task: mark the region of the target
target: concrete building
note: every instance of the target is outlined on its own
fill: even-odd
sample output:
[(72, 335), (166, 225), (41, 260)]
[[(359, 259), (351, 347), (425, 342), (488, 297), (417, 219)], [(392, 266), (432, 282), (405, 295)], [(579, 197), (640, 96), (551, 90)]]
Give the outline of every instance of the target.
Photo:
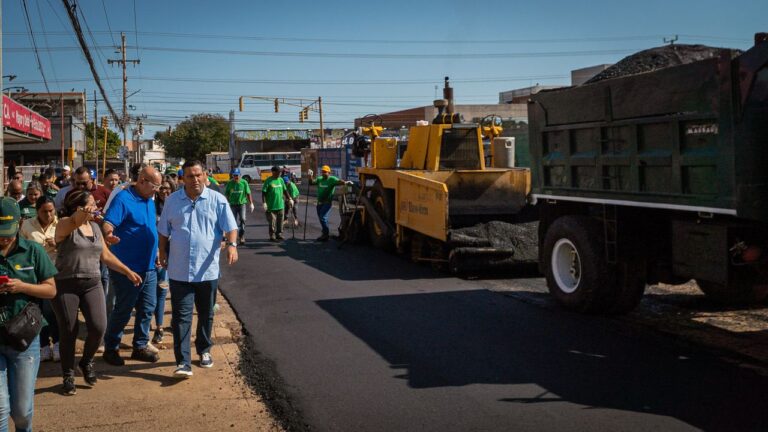
[[(478, 104), (468, 105), (457, 104), (455, 107), (455, 112), (460, 113), (466, 122), (477, 122), (484, 117), (491, 114), (499, 115), (503, 120), (527, 121), (527, 108), (525, 104)], [(438, 110), (433, 106), (423, 106), (389, 113), (380, 114), (382, 121), (381, 125), (386, 129), (396, 129), (407, 128), (411, 126), (415, 126), (417, 121), (422, 120), (430, 121), (436, 117)], [(361, 118), (355, 119), (355, 128), (362, 125)]]
[(564, 87), (560, 85), (538, 85), (501, 92), (499, 94), (499, 104), (526, 104), (529, 97), (543, 90), (554, 89)]
[(577, 86), (582, 84), (606, 69), (612, 66), (612, 64), (602, 64), (598, 65), (577, 69), (571, 71), (571, 86)]
[[(50, 121), (51, 138), (40, 142), (28, 143), (16, 143), (12, 141), (5, 143), (5, 152), (6, 164), (13, 160), (17, 165), (46, 164), (61, 164), (63, 152), (66, 165), (82, 166), (86, 142), (84, 121), (87, 117), (85, 93), (77, 92), (51, 93), (39, 93), (17, 92), (10, 95), (13, 100), (39, 113)], [(74, 149), (74, 159), (70, 160), (70, 149)]]

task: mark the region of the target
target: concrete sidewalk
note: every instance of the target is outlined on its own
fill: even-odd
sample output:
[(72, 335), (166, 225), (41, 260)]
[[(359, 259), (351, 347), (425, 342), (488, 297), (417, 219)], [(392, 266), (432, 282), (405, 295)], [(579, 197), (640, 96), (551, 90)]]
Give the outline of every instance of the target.
[[(245, 431), (280, 431), (261, 401), (243, 381), (238, 368), (240, 350), (237, 343), (242, 333), (241, 326), (227, 300), (219, 292), (218, 303), (220, 307), (215, 316), (213, 333), (215, 345), (211, 352), (215, 362), (213, 369), (198, 368), (193, 342), (193, 378), (180, 380), (171, 377), (175, 367), (170, 326), (170, 297), (167, 301), (164, 324), (166, 329), (165, 341), (157, 347), (161, 349), (159, 363), (150, 364), (130, 360), (132, 331), (132, 321), (126, 331), (121, 354), (126, 360), (126, 366), (117, 367), (106, 364), (97, 353), (96, 368), (100, 381), (92, 388), (86, 385), (78, 369), (76, 378), (77, 396), (65, 396), (60, 393), (62, 381), (60, 363), (42, 362), (37, 383), (35, 402), (34, 427), (36, 431), (134, 431), (149, 430), (174, 431), (201, 431), (222, 430)], [(82, 351), (82, 338), (85, 326), (81, 316), (77, 361)]]

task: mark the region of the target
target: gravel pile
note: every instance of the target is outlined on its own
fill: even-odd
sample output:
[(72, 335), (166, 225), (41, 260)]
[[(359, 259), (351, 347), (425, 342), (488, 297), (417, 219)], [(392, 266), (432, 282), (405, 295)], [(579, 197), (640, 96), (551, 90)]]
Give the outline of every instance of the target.
[(636, 53), (625, 58), (589, 80), (585, 84), (593, 83), (605, 80), (649, 72), (669, 67), (677, 66), (717, 57), (724, 51), (731, 53), (732, 59), (742, 53), (738, 50), (712, 47), (701, 45), (692, 45), (678, 44), (653, 48)]
[(534, 262), (538, 260), (538, 222), (514, 224), (497, 221), (493, 221), (469, 227), (451, 230), (449, 241), (449, 246), (455, 247), (493, 248), (510, 251), (517, 262)]

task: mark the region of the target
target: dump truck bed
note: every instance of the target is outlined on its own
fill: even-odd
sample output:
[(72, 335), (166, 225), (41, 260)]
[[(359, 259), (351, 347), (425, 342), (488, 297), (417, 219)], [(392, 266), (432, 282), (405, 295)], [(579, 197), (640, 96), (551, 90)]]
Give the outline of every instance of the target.
[(763, 43), (740, 55), (727, 49), (718, 57), (632, 76), (610, 79), (567, 89), (541, 92), (533, 96), (529, 108), (533, 193), (538, 199), (564, 199), (726, 214), (761, 221), (768, 221), (768, 172), (765, 168), (768, 150), (768, 43)]

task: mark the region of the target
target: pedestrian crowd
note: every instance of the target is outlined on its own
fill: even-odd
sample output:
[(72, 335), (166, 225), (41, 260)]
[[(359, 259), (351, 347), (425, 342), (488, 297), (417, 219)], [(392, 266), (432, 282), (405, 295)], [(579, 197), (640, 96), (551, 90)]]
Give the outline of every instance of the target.
[[(219, 185), (198, 161), (186, 161), (179, 172), (162, 175), (154, 167), (136, 163), (130, 170), (130, 179), (124, 179), (112, 169), (103, 173), (101, 185), (92, 169), (63, 167), (59, 176), (49, 168), (28, 183), (20, 173), (10, 173), (6, 196), (0, 198), (0, 430), (7, 430), (10, 416), (17, 431), (31, 431), (36, 379), (40, 361), (60, 361), (63, 395), (76, 395), (75, 366), (89, 387), (99, 382), (94, 360), (100, 351), (105, 362), (119, 367), (125, 364), (119, 350), (130, 316), (135, 315), (131, 359), (152, 363), (159, 361), (157, 345), (164, 340), (163, 319), (166, 294), (171, 294), (171, 326), (176, 367), (172, 376), (182, 379), (192, 376), (191, 332), (193, 311), (198, 313), (195, 344), (199, 367), (212, 368), (212, 328), (219, 275), (219, 259), (222, 250), (229, 265), (238, 261), (237, 244), (244, 241), (245, 210), (255, 208), (247, 182), (228, 182), (224, 195), (218, 192)], [(87, 335), (80, 360), (75, 359), (80, 313), (83, 317)]]

